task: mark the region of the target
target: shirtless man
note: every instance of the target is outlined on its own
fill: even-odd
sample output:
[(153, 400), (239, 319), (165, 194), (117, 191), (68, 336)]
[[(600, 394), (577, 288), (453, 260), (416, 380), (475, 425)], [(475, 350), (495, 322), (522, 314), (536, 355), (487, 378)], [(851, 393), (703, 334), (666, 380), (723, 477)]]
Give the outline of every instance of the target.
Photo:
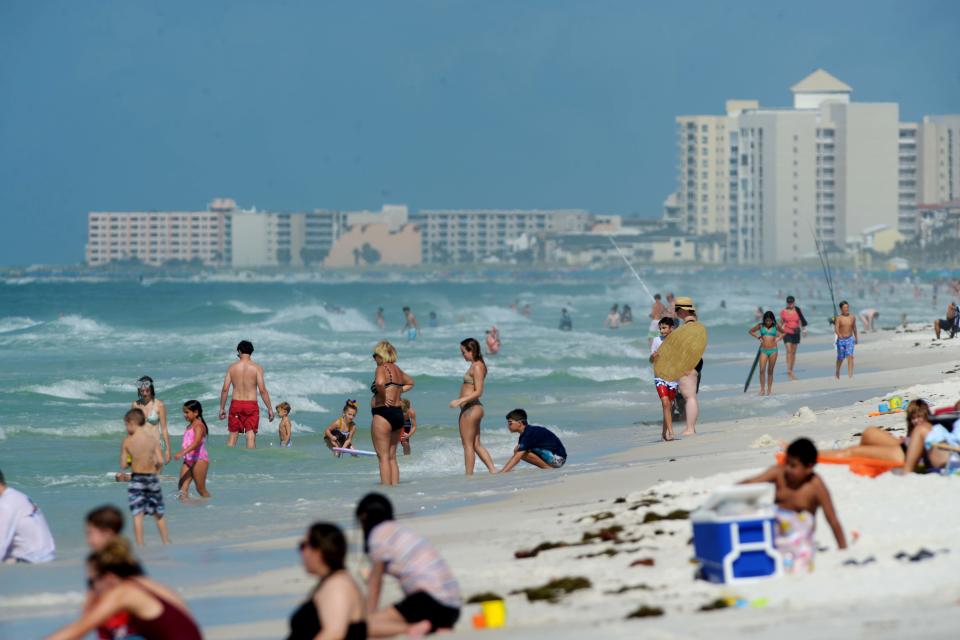
[(419, 324), (417, 320), (409, 307), (406, 306), (402, 308), (405, 318), (405, 325), (403, 328), (403, 332), (409, 341), (415, 340), (420, 334)]
[(938, 319), (934, 320), (934, 328), (936, 339), (940, 339), (941, 331), (945, 331), (950, 332), (951, 336), (949, 337), (953, 337), (953, 328), (957, 311), (957, 305), (952, 301), (947, 305), (946, 316), (945, 320)]
[(232, 385), (233, 391), (229, 412), (227, 446), (234, 447), (240, 433), (246, 433), (247, 449), (254, 449), (259, 425), (259, 409), (257, 398), (258, 391), (267, 409), (270, 423), (275, 417), (269, 394), (265, 386), (263, 368), (250, 359), (255, 348), (249, 341), (243, 340), (237, 346), (238, 361), (229, 367), (225, 376), (220, 396), (219, 420), (225, 420), (228, 414), (225, 410), (226, 400)]
[(858, 341), (858, 337), (856, 317), (850, 315), (849, 304), (845, 299), (839, 305), (841, 314), (836, 317), (835, 323), (837, 359), (835, 374), (836, 379), (840, 380), (840, 369), (844, 360), (848, 362), (848, 377), (852, 378), (854, 370), (854, 348)]
[(654, 295), (654, 301), (651, 307), (651, 310), (648, 316), (651, 320), (648, 331), (648, 347), (652, 347), (653, 340), (660, 336), (659, 326), (659, 322), (661, 318), (666, 316), (666, 307), (661, 301), (661, 295), (658, 293)]

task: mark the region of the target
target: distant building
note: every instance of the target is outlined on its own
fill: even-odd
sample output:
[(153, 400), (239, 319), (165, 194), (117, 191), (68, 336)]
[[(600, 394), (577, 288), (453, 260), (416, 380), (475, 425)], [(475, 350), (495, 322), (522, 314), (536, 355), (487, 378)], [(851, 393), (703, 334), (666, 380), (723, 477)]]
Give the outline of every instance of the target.
[(480, 262), (489, 258), (508, 258), (514, 253), (513, 246), (521, 236), (533, 237), (538, 235), (585, 231), (591, 223), (591, 216), (586, 210), (423, 210), (414, 217), (420, 227), (423, 262), (436, 264)]
[(89, 266), (99, 266), (118, 261), (134, 261), (154, 267), (177, 262), (194, 262), (209, 267), (220, 267), (226, 264), (230, 242), (225, 213), (212, 205), (224, 206), (224, 201), (214, 201), (208, 211), (124, 212), (92, 212), (88, 213), (86, 261)]
[(621, 255), (638, 267), (648, 264), (691, 263), (696, 260), (696, 238), (682, 234), (674, 228), (662, 227), (654, 231), (647, 230), (641, 233), (626, 232), (614, 235), (593, 233), (557, 234), (546, 238), (546, 253), (550, 262), (579, 267), (603, 266), (622, 261)]
[[(815, 254), (815, 239), (841, 249), (861, 247), (863, 231), (883, 225), (909, 238), (918, 232), (917, 205), (929, 193), (950, 194), (950, 184), (960, 184), (960, 173), (956, 159), (960, 154), (960, 116), (927, 116), (922, 123), (900, 123), (897, 103), (857, 103), (850, 100), (852, 88), (820, 68), (793, 86), (793, 108), (763, 108), (755, 101), (728, 101), (725, 115), (678, 116), (680, 156), (676, 202), (665, 203), (664, 219), (677, 223), (684, 232), (710, 241), (698, 243), (698, 261), (705, 262), (720, 260), (738, 263), (786, 263)], [(938, 196), (930, 201), (945, 201), (954, 196)]]

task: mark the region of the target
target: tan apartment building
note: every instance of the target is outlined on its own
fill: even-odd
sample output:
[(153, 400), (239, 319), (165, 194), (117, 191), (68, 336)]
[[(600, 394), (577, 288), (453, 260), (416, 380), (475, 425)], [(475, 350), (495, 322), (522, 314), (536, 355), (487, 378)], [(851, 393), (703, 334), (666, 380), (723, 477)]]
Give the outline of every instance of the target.
[(918, 144), (919, 164), (921, 179), (919, 198), (925, 204), (943, 203), (960, 200), (960, 115), (943, 115), (941, 116), (925, 116), (919, 126)]
[(176, 261), (200, 261), (204, 266), (217, 267), (226, 264), (229, 239), (224, 211), (211, 209), (207, 211), (121, 212), (89, 212), (88, 217), (88, 231), (86, 251), (86, 261), (89, 266), (101, 266), (114, 261), (135, 260), (147, 265), (159, 266)]
[(424, 263), (465, 263), (478, 262), (491, 257), (504, 257), (513, 252), (513, 246), (522, 239), (528, 239), (547, 233), (583, 232), (591, 226), (591, 215), (585, 210), (568, 210), (422, 210), (414, 217), (419, 226), (422, 240), (422, 258)]

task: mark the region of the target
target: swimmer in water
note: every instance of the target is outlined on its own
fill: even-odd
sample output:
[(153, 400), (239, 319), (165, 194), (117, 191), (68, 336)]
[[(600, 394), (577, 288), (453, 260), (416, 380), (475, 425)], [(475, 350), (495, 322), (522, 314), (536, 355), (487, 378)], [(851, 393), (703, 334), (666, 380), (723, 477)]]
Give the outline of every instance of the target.
[(131, 404), (131, 408), (140, 409), (146, 417), (145, 431), (155, 437), (163, 448), (165, 465), (171, 462), (171, 447), (169, 434), (167, 426), (167, 411), (164, 403), (156, 397), (153, 379), (147, 375), (137, 379), (138, 399)]
[(378, 307), (376, 314), (376, 323), (379, 329), (384, 329), (385, 325), (385, 320), (383, 307)]
[(420, 334), (420, 330), (418, 322), (409, 306), (402, 307), (405, 318), (405, 324), (403, 328), (403, 332), (407, 339), (411, 341), (416, 339)]
[(490, 473), (496, 472), (491, 456), (480, 441), (481, 422), (484, 415), (484, 409), (481, 402), (487, 370), (478, 341), (473, 338), (467, 338), (460, 343), (460, 351), (463, 359), (470, 363), (468, 371), (464, 374), (459, 396), (456, 400), (451, 401), (450, 408), (460, 408), (459, 428), (464, 451), (465, 471), (468, 476), (473, 476), (476, 456), (480, 457)]
[[(352, 399), (348, 399), (343, 408), (341, 416), (332, 422), (327, 428), (324, 433), (324, 439), (327, 446), (331, 451), (334, 447), (343, 448), (354, 448), (352, 442), (356, 429), (355, 419), (357, 414), (358, 408), (357, 401)], [(341, 452), (333, 452), (334, 456), (340, 458)]]
[(402, 432), (400, 437), (400, 441), (404, 455), (410, 455), (411, 451), (410, 442), (410, 438), (413, 436), (417, 429), (416, 411), (412, 406), (409, 399), (403, 398), (401, 404), (403, 409), (404, 421)]
[(620, 319), (619, 306), (618, 304), (614, 304), (605, 320), (604, 324), (605, 328), (613, 330), (619, 329), (621, 321)]
[(500, 340), (500, 336), (497, 328), (494, 324), (491, 329), (487, 330), (485, 340), (488, 351), (491, 355), (498, 354), (501, 345)]

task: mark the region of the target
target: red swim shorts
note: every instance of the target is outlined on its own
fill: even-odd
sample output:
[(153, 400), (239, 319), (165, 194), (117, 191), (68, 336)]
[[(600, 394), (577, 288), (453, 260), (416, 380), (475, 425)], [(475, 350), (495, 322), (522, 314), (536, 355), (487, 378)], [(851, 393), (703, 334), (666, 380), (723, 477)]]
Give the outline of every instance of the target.
[(669, 386), (665, 384), (661, 384), (657, 383), (656, 388), (657, 393), (660, 398), (668, 398), (671, 400), (675, 399), (677, 394), (677, 387), (673, 386)]
[(232, 400), (229, 408), (228, 419), (228, 431), (231, 433), (244, 433), (248, 431), (258, 432), (259, 422), (259, 407), (257, 401), (237, 400)]

